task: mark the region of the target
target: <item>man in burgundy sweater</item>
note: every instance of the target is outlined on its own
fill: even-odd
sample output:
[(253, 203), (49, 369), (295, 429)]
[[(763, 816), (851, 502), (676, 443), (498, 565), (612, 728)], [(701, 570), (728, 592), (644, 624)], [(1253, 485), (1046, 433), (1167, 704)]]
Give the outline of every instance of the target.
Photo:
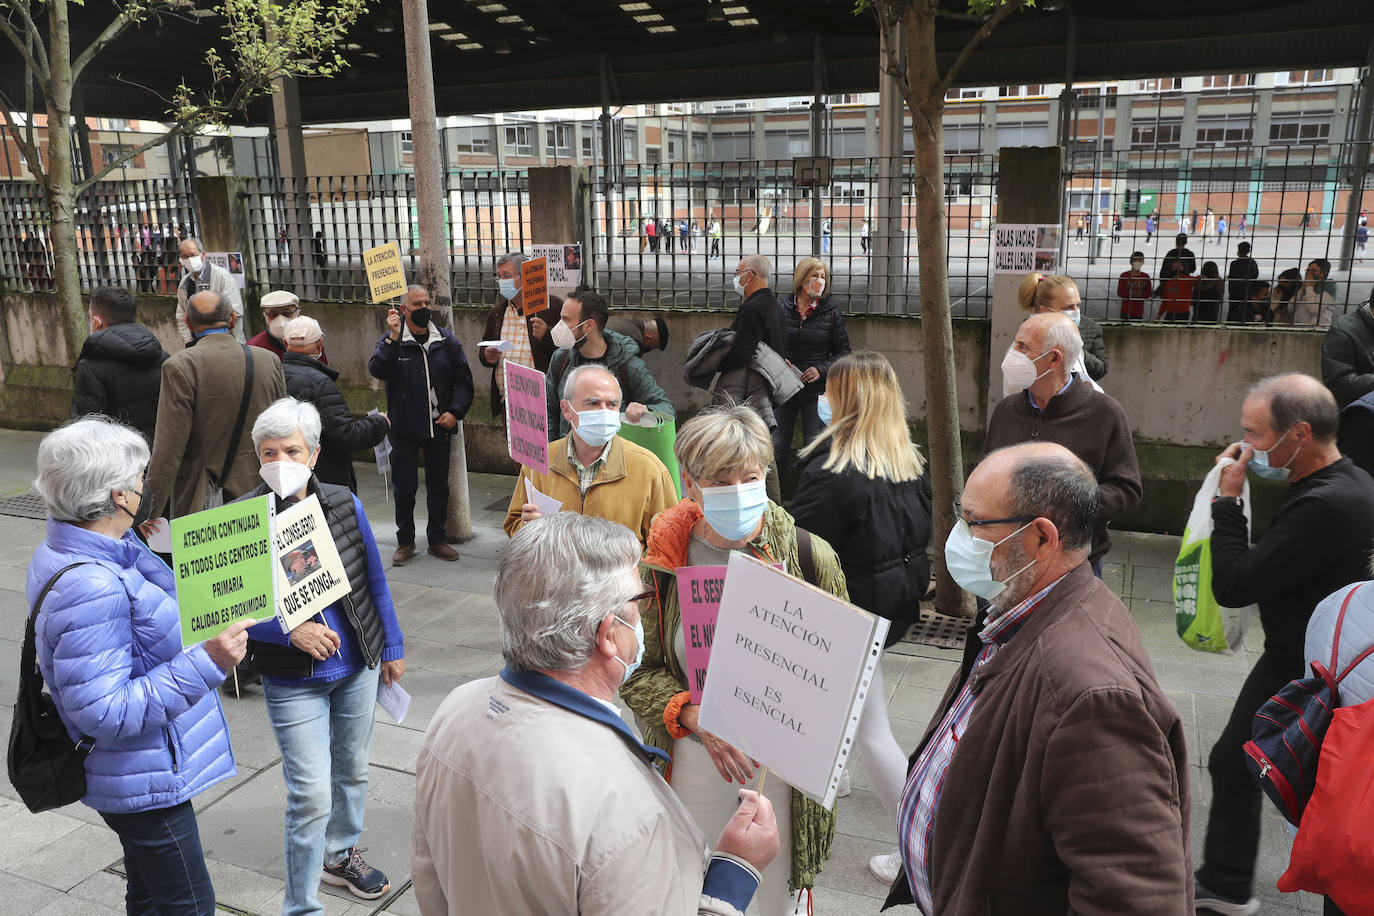
[(1141, 500), (1142, 488), (1136, 455), (1126, 414), (1116, 399), (1094, 389), (1089, 380), (1073, 375), (1072, 368), (1082, 350), (1082, 339), (1072, 321), (1060, 312), (1031, 315), (1020, 327), (1001, 367), (1008, 381), (1023, 389), (1001, 400), (993, 410), (980, 459), (998, 448), (1029, 441), (1053, 442), (1066, 447), (1090, 467), (1098, 479), (1100, 505), (1089, 557), (1093, 572), (1101, 576), (1101, 560), (1111, 547), (1107, 523), (1133, 509)]

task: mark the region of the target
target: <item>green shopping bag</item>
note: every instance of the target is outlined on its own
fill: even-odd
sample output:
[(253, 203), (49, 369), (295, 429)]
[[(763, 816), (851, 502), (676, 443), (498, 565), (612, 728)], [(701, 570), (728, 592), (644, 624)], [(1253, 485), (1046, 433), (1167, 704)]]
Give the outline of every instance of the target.
[(650, 412), (646, 412), (637, 423), (632, 423), (622, 415), (622, 422), (618, 434), (623, 438), (648, 450), (658, 457), (667, 469), (674, 483), (679, 499), (682, 495), (681, 475), (674, 451), (676, 432), (675, 419), (667, 415)]
[[(1235, 651), (1241, 640), (1239, 617), (1232, 609), (1224, 608), (1215, 600), (1212, 587), (1212, 559), (1210, 538), (1212, 531), (1211, 502), (1218, 491), (1221, 471), (1233, 459), (1226, 459), (1217, 464), (1206, 476), (1195, 500), (1175, 563), (1173, 579), (1173, 592), (1177, 633), (1185, 644), (1200, 651), (1229, 654)], [(1245, 482), (1242, 497), (1249, 529), (1249, 483)]]

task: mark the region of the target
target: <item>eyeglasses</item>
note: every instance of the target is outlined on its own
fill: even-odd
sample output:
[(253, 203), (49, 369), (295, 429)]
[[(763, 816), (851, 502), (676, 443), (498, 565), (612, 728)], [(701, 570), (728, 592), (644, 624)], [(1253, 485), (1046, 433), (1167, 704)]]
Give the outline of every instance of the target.
[(962, 521), (971, 528), (1000, 524), (1017, 523), (1026, 524), (1034, 521), (1038, 516), (1021, 516), (979, 520), (970, 520), (965, 517), (959, 501), (954, 501), (952, 507), (956, 518)]

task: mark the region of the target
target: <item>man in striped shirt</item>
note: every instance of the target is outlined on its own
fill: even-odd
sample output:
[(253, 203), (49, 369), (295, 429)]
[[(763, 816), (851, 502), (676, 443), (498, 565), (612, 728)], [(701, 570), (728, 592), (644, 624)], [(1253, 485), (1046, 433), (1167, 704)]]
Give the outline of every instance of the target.
[(963, 662), (911, 763), (897, 821), (903, 868), (887, 904), (914, 903), (928, 916), (1036, 913), (1192, 914), (1187, 774), (1181, 723), (1156, 681), (1134, 621), (1115, 594), (1095, 578), (1087, 562), (1097, 513), (1098, 487), (1088, 466), (1060, 445), (1033, 442), (989, 453), (969, 478), (946, 549), (947, 568), (963, 588), (990, 602), (970, 630)]

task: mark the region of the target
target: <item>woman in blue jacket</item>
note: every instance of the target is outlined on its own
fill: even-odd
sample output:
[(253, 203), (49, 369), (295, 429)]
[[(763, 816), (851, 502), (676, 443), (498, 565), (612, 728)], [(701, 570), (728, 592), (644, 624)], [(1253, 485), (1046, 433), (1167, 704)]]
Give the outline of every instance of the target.
[(257, 417), (251, 433), (265, 484), (242, 499), (272, 494), (279, 510), (313, 495), (317, 496), (351, 591), (312, 619), (284, 634), (275, 618), (251, 628), (252, 664), (262, 676), (269, 718), (282, 755), (282, 770), (287, 793), (285, 825), (286, 886), (283, 916), (323, 914), (317, 891), (320, 881), (347, 888), (355, 897), (371, 900), (384, 895), (391, 885), (382, 871), (365, 863), (355, 845), (362, 834), (375, 706), (380, 682), (391, 686), (404, 674), (403, 641), (375, 539), (361, 503), (347, 487), (319, 482), (312, 472), (320, 451), (321, 419), (313, 404), (283, 397)]
[(87, 794), (81, 801), (97, 811), (121, 839), (128, 878), (127, 913), (213, 914), (216, 900), (203, 856), (191, 799), (205, 788), (236, 774), (227, 728), (215, 690), (245, 653), (245, 622), (195, 647), (183, 649), (172, 570), (129, 531), (149, 495), (143, 490), (150, 449), (141, 434), (102, 415), (91, 415), (48, 434), (39, 445), (36, 487), (48, 507), (47, 537), (35, 550), (28, 572), (26, 590), (30, 607), (51, 580), (35, 624), (39, 667), (73, 741), (88, 735), (94, 747), (85, 761)]

